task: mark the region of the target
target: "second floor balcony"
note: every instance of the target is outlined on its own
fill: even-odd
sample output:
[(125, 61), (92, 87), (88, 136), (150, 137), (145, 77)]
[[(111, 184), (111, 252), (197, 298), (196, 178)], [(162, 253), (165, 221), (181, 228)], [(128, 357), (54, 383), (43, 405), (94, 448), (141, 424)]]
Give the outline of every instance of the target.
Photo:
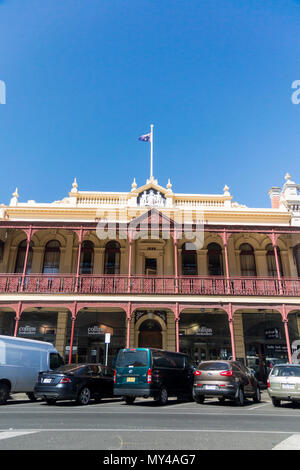
[(159, 276), (137, 275), (128, 276), (122, 275), (89, 275), (63, 274), (32, 274), (28, 275), (12, 274), (0, 274), (0, 294), (74, 294), (99, 295), (103, 294), (114, 295), (134, 294), (151, 295), (184, 295), (219, 296), (279, 296), (300, 297), (300, 278), (284, 278), (280, 279), (268, 277), (232, 277), (228, 278), (221, 276)]

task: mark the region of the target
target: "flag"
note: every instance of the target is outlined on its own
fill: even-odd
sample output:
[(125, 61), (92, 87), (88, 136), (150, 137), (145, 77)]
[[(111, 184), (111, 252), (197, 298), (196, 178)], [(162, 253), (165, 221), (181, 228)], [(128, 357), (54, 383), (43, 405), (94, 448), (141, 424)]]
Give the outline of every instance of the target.
[(151, 133), (150, 133), (148, 134), (147, 134), (140, 136), (138, 140), (146, 142), (151, 142)]

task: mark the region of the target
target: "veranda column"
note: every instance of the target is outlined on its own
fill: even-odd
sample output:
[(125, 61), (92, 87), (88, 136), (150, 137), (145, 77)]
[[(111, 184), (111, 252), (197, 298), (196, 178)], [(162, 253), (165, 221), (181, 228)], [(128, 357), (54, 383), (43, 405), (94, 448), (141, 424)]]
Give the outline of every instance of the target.
[(226, 231), (226, 229), (224, 229), (224, 230), (221, 235), (222, 235), (223, 242), (224, 246), (225, 262), (226, 276), (226, 281), (227, 286), (226, 290), (229, 295), (230, 293), (230, 282), (229, 269), (228, 250), (228, 239), (230, 235)]
[(129, 257), (128, 274), (128, 292), (132, 291), (131, 290), (131, 282), (132, 264), (132, 252), (133, 240), (130, 234), (129, 235)]
[(78, 240), (78, 251), (77, 262), (76, 275), (76, 279), (75, 292), (78, 292), (79, 282), (80, 265), (81, 253), (82, 247), (83, 233), (83, 229), (81, 229), (79, 233)]
[(23, 303), (19, 302), (17, 308), (15, 320), (16, 320), (14, 333), (14, 337), (18, 336), (17, 335), (19, 323), (21, 315), (22, 308), (22, 304)]
[(26, 252), (25, 257), (23, 270), (21, 287), (21, 291), (23, 291), (24, 287), (25, 278), (27, 269), (28, 259), (29, 252), (31, 239), (32, 235), (32, 226), (30, 226), (29, 230), (27, 233), (27, 239)]
[(282, 320), (284, 324), (284, 326), (286, 341), (287, 346), (288, 358), (290, 365), (292, 362), (291, 348), (290, 341), (288, 327), (288, 315), (286, 312), (286, 307), (284, 303), (282, 306)]
[(126, 311), (127, 321), (127, 335), (126, 344), (126, 348), (129, 348), (130, 346), (130, 337), (131, 319), (131, 302), (128, 302), (127, 313)]
[(279, 292), (281, 296), (283, 292), (282, 289), (282, 282), (280, 269), (278, 253), (277, 239), (275, 234), (273, 232), (271, 239), (272, 239), (272, 243), (274, 250), (276, 266), (278, 280), (279, 286)]
[(175, 316), (176, 334), (176, 352), (178, 352), (180, 351), (179, 338), (179, 321), (180, 317), (179, 312), (179, 307), (178, 302), (176, 302), (175, 311)]
[(71, 364), (72, 360), (72, 355), (74, 336), (74, 331), (76, 318), (77, 312), (76, 313), (77, 308), (77, 304), (75, 301), (74, 304), (71, 310), (71, 317), (72, 323), (71, 332), (70, 343), (69, 360), (69, 364)]
[(233, 326), (234, 316), (232, 312), (232, 305), (233, 304), (229, 303), (227, 312), (228, 316), (229, 327), (231, 340), (232, 352), (232, 357), (234, 361), (236, 360), (235, 341), (234, 334), (234, 330)]
[(176, 232), (173, 233), (174, 247), (174, 262), (175, 280), (175, 293), (178, 293), (178, 243), (177, 236)]

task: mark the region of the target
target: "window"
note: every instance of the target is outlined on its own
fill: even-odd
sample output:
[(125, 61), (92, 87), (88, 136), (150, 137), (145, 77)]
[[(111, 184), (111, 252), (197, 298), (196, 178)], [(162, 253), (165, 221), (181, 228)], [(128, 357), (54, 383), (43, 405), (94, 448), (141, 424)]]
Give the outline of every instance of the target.
[(185, 243), (182, 247), (182, 274), (185, 275), (196, 275), (198, 274), (197, 263), (197, 253), (192, 243)]
[(157, 259), (155, 258), (145, 258), (145, 274), (148, 275), (156, 275), (157, 273)]
[(93, 272), (94, 252), (94, 244), (90, 241), (84, 241), (82, 245), (81, 255), (80, 266), (80, 274), (92, 274)]
[(133, 350), (120, 351), (117, 358), (116, 366), (119, 367), (127, 367), (131, 366), (136, 367), (145, 367), (149, 365), (148, 352), (145, 350), (138, 350), (138, 351), (133, 349)]
[(300, 277), (300, 244), (299, 244), (294, 247), (293, 252), (295, 262), (297, 270), (298, 277)]
[(255, 261), (254, 250), (252, 246), (249, 244), (245, 243), (240, 246), (240, 255), (241, 275), (244, 276), (256, 276), (256, 265)]
[(119, 274), (120, 272), (120, 245), (119, 243), (115, 241), (111, 241), (106, 244), (105, 251), (105, 260), (104, 273), (107, 274)]
[(54, 370), (64, 365), (64, 362), (60, 355), (56, 353), (50, 353), (50, 369), (53, 370)]
[(60, 243), (56, 240), (52, 240), (47, 243), (45, 247), (44, 258), (43, 269), (43, 273), (48, 274), (58, 274), (59, 272), (60, 254)]
[(200, 363), (199, 368), (199, 370), (210, 371), (226, 371), (230, 370), (228, 363), (212, 362), (207, 362), (205, 363)]
[[(19, 243), (17, 255), (15, 267), (15, 273), (23, 273), (26, 254), (27, 244), (27, 240), (23, 240), (20, 244)], [(26, 269), (26, 274), (30, 274), (31, 270), (32, 260), (33, 251), (32, 249), (33, 245), (31, 241), (30, 243)]]
[[(273, 277), (277, 277), (277, 272), (276, 259), (273, 245), (269, 244), (266, 248), (267, 253), (267, 257), (268, 275)], [(277, 246), (278, 259), (279, 265), (280, 275), (283, 276), (282, 264), (281, 259), (280, 250)]]
[(4, 261), (3, 260), (4, 252), (4, 247), (5, 245), (3, 241), (1, 239), (0, 242), (0, 262)]
[(222, 258), (222, 249), (219, 244), (215, 243), (211, 243), (207, 246), (208, 254), (208, 267), (209, 275), (215, 276), (216, 275), (223, 275)]

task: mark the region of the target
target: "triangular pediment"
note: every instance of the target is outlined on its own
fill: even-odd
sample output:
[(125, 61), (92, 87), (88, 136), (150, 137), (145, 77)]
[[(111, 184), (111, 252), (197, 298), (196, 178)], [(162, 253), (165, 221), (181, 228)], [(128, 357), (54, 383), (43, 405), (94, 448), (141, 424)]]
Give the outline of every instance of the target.
[(168, 190), (165, 188), (153, 182), (149, 182), (144, 185), (136, 189), (135, 191), (139, 194), (143, 193), (144, 191), (148, 191), (152, 189), (153, 191), (157, 191), (163, 194), (164, 195), (168, 193)]
[(172, 229), (177, 225), (175, 221), (165, 215), (161, 212), (155, 208), (152, 208), (146, 212), (138, 217), (134, 219), (130, 222), (130, 226), (134, 227), (134, 228), (142, 230), (157, 229), (163, 230)]

